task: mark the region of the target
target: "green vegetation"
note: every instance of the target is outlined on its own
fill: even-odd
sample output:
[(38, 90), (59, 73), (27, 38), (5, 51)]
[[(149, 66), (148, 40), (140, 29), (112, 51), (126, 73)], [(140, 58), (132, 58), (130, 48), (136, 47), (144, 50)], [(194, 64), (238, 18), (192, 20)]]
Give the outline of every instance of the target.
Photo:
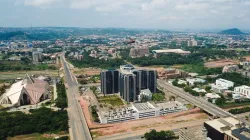
[(235, 84), (235, 86), (246, 85), (250, 86), (250, 79), (243, 76), (239, 73), (224, 73), (219, 76), (215, 78), (218, 79), (216, 78), (221, 78), (234, 82)]
[(3, 86), (0, 86), (0, 96), (1, 96), (7, 91), (5, 90), (9, 88), (9, 86), (6, 86), (4, 83)]
[(31, 71), (29, 70), (55, 70), (57, 69), (56, 66), (52, 65), (44, 64), (37, 64), (37, 65), (30, 63), (28, 63), (20, 61), (15, 61), (1, 60), (0, 63), (0, 71), (14, 71), (27, 70)]
[(177, 54), (168, 54), (166, 55), (160, 55), (160, 56), (156, 58), (152, 56), (147, 57), (135, 58), (130, 58), (127, 60), (133, 64), (134, 64), (142, 66), (160, 65), (166, 65), (183, 64), (187, 64), (198, 63), (200, 62), (200, 58), (198, 58), (192, 55), (185, 56)]
[(97, 112), (98, 111), (96, 105), (92, 105), (94, 106), (91, 106), (91, 111), (92, 117), (94, 122), (100, 122)]
[(66, 38), (68, 35), (63, 32), (58, 32), (58, 31), (56, 32), (49, 30), (44, 29), (44, 30), (42, 33), (41, 30), (38, 32), (31, 30), (33, 31), (28, 33), (25, 31), (16, 31), (10, 32), (0, 33), (0, 40), (9, 40), (14, 39), (27, 40), (25, 39), (30, 40), (48, 40), (62, 38)]
[(152, 131), (151, 129), (151, 131), (144, 134), (145, 139), (148, 140), (172, 140), (179, 139), (179, 137), (175, 135), (176, 134), (172, 131), (163, 131), (157, 132), (157, 131), (153, 129)]
[(116, 68), (120, 66), (121, 65), (125, 64), (125, 61), (122, 59), (112, 59), (104, 60), (97, 58), (90, 57), (88, 52), (86, 52), (82, 55), (84, 55), (84, 59), (82, 60), (76, 60), (70, 59), (70, 62), (75, 66), (80, 68), (91, 67), (96, 67), (104, 69)]
[(229, 112), (233, 114), (239, 114), (243, 113), (248, 112), (250, 111), (250, 107), (244, 107), (242, 108), (230, 109)]
[(199, 96), (201, 95), (197, 92), (193, 90), (192, 89), (191, 87), (187, 86), (186, 86), (182, 89), (184, 89), (184, 91), (189, 93), (194, 96)]
[(7, 140), (26, 140), (24, 139), (33, 140), (54, 140), (54, 138), (46, 138), (42, 136), (43, 135), (38, 133), (34, 133), (32, 134), (20, 135), (12, 137), (8, 137)]
[(26, 114), (22, 112), (0, 112), (0, 139), (5, 139), (8, 137), (12, 137), (16, 135), (30, 134), (35, 133), (47, 133), (45, 132), (52, 133), (56, 133), (62, 131), (68, 131), (68, 118), (67, 111), (52, 111), (51, 109), (45, 108), (38, 108), (40, 109), (30, 110), (30, 114)]
[(114, 107), (116, 107), (124, 105), (123, 102), (119, 96), (115, 95), (109, 95), (111, 96), (107, 96), (97, 97), (97, 98), (99, 102), (100, 103), (105, 104), (109, 104), (113, 106)]
[(97, 87), (96, 86), (92, 86), (91, 85), (90, 90), (92, 90), (95, 96), (97, 97), (98, 95)]
[(221, 74), (222, 72), (222, 68), (206, 68), (203, 63), (198, 63), (194, 64), (188, 64), (184, 65), (181, 69), (185, 70), (187, 72), (191, 72), (198, 73), (200, 75), (208, 75), (217, 74)]
[(152, 100), (156, 102), (164, 101), (165, 99), (165, 94), (163, 93), (164, 94), (160, 93), (153, 93), (152, 96)]
[(56, 88), (57, 86), (57, 92), (58, 96), (56, 100), (55, 101), (56, 106), (62, 109), (62, 110), (68, 106), (67, 102), (67, 98), (65, 86), (62, 81), (58, 83), (57, 82)]
[[(185, 84), (178, 84), (178, 79), (175, 79), (172, 83), (173, 85), (184, 89), (184, 91), (189, 93), (194, 96), (200, 96), (200, 94), (192, 89), (191, 87)], [(204, 95), (203, 93), (202, 95)]]

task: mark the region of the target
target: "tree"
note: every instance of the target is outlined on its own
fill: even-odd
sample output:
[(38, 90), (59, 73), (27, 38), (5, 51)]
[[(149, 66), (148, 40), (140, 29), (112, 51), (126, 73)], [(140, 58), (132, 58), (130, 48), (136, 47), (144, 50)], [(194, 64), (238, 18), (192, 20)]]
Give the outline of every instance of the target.
[(170, 102), (172, 100), (175, 101), (175, 96), (170, 96), (169, 99)]
[(212, 103), (213, 100), (210, 98), (209, 97), (208, 102)]
[(223, 98), (219, 98), (215, 100), (215, 104), (219, 106), (221, 106), (225, 103), (225, 99)]
[(151, 129), (151, 131), (144, 134), (145, 139), (148, 140), (174, 140), (179, 138), (178, 135), (177, 137), (173, 131), (163, 131), (157, 132), (157, 131), (153, 129), (152, 131)]
[(211, 90), (211, 86), (206, 86), (205, 88), (206, 92), (210, 92)]

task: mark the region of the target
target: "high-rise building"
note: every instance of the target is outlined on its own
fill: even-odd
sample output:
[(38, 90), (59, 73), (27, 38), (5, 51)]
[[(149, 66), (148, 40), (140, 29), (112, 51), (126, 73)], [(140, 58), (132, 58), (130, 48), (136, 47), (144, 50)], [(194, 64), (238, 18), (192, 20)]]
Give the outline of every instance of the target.
[(42, 62), (43, 60), (43, 56), (41, 52), (33, 52), (32, 55), (33, 62)]
[(136, 100), (136, 76), (132, 74), (127, 74), (121, 73), (120, 76), (120, 95), (124, 100), (128, 102), (132, 102)]
[(102, 71), (100, 75), (101, 75), (101, 92), (104, 94), (109, 94), (118, 93), (119, 91), (119, 86), (118, 82), (120, 81), (118, 81), (119, 75), (119, 71), (115, 70), (110, 70), (106, 71)]
[(193, 47), (191, 46), (197, 46), (198, 45), (197, 41), (193, 40), (191, 40), (187, 42), (187, 46)]
[(101, 90), (103, 94), (109, 94), (116, 93), (120, 92), (120, 95), (125, 101), (130, 102), (138, 101), (138, 97), (141, 91), (141, 90), (148, 89), (153, 93), (157, 92), (156, 91), (157, 86), (156, 85), (157, 81), (156, 77), (157, 75), (156, 71), (152, 70), (139, 70), (135, 69), (132, 65), (128, 64), (120, 67), (120, 74), (118, 70), (109, 71), (105, 71), (101, 72)]

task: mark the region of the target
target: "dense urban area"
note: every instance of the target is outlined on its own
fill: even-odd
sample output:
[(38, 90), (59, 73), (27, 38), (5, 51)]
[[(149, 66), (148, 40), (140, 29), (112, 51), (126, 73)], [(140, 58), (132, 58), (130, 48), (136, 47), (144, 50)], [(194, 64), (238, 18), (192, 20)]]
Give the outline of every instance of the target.
[(177, 31), (115, 28), (81, 28), (59, 27), (31, 27), (29, 28), (0, 28), (0, 139), (14, 140), (18, 139), (41, 140), (92, 140), (138, 140), (143, 139), (152, 140), (250, 140), (250, 33), (235, 28), (214, 32)]

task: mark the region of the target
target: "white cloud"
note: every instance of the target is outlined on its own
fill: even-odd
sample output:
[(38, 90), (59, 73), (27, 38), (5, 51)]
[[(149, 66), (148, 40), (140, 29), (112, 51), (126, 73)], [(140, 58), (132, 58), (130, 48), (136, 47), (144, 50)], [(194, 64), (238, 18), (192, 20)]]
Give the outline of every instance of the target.
[(62, 0), (25, 0), (24, 3), (25, 5), (34, 6), (46, 6), (52, 4), (56, 2), (60, 1)]
[(119, 21), (123, 20), (127, 18), (136, 22), (143, 22), (142, 24), (149, 22), (158, 22), (159, 24), (163, 21), (171, 22), (181, 25), (187, 22), (191, 23), (195, 20), (200, 21), (196, 24), (208, 24), (208, 22), (219, 23), (226, 23), (233, 22), (235, 18), (242, 20), (245, 18), (249, 18), (250, 10), (249, 6), (250, 4), (250, 0), (15, 0), (19, 2), (22, 1), (25, 5), (39, 7), (46, 7), (53, 8), (54, 6), (61, 5), (62, 9), (66, 10), (70, 10), (74, 11), (74, 9), (84, 10), (89, 13), (81, 13), (84, 14), (89, 14), (97, 16), (109, 16), (116, 19), (112, 19), (115, 21)]

